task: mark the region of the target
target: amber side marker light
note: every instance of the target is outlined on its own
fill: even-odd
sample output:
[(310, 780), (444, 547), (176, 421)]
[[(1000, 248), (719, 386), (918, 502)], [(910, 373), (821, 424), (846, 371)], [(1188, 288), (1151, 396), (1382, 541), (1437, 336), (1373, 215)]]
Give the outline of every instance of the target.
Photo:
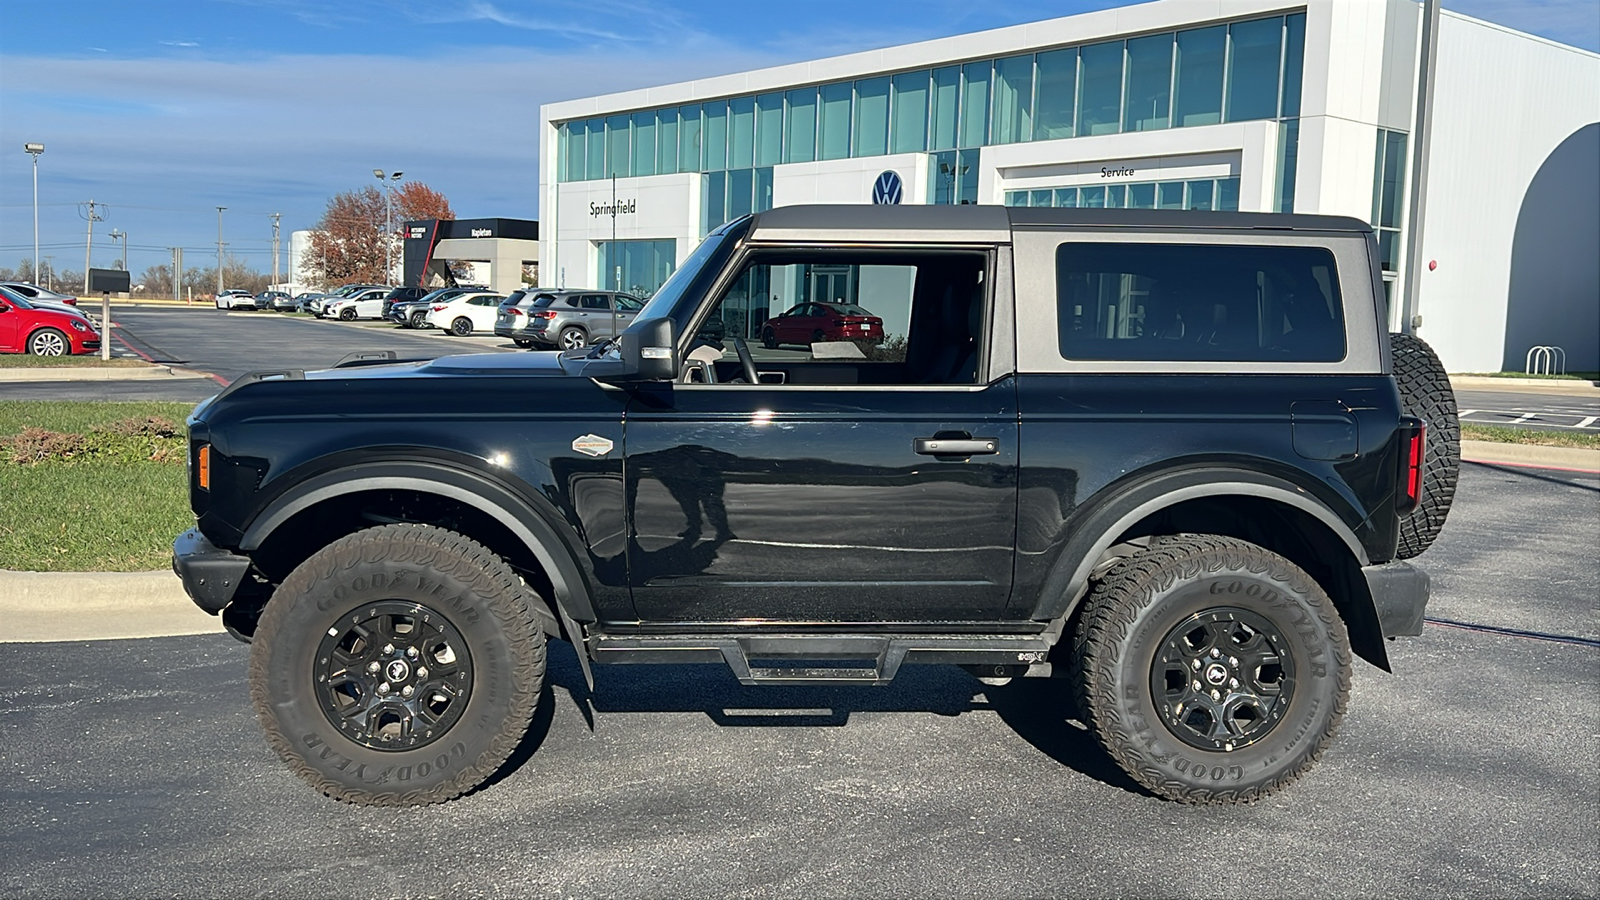
[(196, 467), (198, 487), (204, 490), (209, 490), (210, 474), (210, 445), (202, 445), (197, 454)]

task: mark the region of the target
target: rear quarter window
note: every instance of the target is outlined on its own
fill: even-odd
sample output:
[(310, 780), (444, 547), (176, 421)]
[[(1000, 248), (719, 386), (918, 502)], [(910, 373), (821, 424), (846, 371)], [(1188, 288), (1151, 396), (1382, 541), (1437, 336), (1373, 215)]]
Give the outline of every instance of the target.
[(1334, 255), (1324, 247), (1098, 242), (1060, 244), (1056, 252), (1056, 288), (1058, 311), (1058, 350), (1065, 360), (1090, 360), (1292, 362), (1334, 362), (1346, 357), (1345, 331)]

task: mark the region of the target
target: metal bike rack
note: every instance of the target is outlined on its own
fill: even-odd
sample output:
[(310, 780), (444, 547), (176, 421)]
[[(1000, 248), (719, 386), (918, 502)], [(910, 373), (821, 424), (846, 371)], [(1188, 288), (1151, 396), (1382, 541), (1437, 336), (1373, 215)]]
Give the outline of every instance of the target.
[(1566, 355), (1562, 347), (1546, 345), (1538, 345), (1531, 348), (1528, 352), (1525, 359), (1525, 374), (1552, 374), (1561, 375), (1566, 373)]

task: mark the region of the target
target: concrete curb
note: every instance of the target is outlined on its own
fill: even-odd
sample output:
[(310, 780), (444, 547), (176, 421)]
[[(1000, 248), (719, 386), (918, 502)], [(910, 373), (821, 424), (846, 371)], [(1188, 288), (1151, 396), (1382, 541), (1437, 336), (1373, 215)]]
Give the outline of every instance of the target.
[(120, 639), (218, 633), (224, 631), (219, 618), (205, 614), (188, 598), (176, 576), (170, 571), (123, 573), (43, 573), (0, 570), (0, 642), (43, 642)]
[(1579, 470), (1600, 473), (1600, 450), (1543, 446), (1495, 442), (1463, 440), (1461, 444), (1462, 458), (1467, 461)]
[(1562, 380), (1507, 378), (1479, 376), (1451, 375), (1449, 379), (1453, 389), (1460, 390), (1494, 391), (1512, 393), (1551, 394), (1569, 394), (1579, 396), (1600, 396), (1600, 387), (1591, 382), (1577, 379)]
[(76, 367), (0, 368), (0, 382), (119, 381), (176, 378), (180, 379), (209, 378), (207, 374), (191, 370), (162, 365), (151, 365), (140, 367)]

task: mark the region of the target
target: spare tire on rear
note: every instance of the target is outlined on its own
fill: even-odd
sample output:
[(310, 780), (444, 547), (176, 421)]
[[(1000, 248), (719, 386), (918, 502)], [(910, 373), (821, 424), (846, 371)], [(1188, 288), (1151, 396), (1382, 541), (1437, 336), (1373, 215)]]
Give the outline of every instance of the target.
[(1396, 333), (1390, 335), (1393, 369), (1405, 414), (1425, 420), (1426, 427), (1421, 505), (1401, 520), (1397, 559), (1410, 559), (1427, 550), (1441, 531), (1451, 506), (1459, 477), (1460, 457), (1460, 430), (1455, 397), (1443, 365), (1427, 343), (1414, 336)]

